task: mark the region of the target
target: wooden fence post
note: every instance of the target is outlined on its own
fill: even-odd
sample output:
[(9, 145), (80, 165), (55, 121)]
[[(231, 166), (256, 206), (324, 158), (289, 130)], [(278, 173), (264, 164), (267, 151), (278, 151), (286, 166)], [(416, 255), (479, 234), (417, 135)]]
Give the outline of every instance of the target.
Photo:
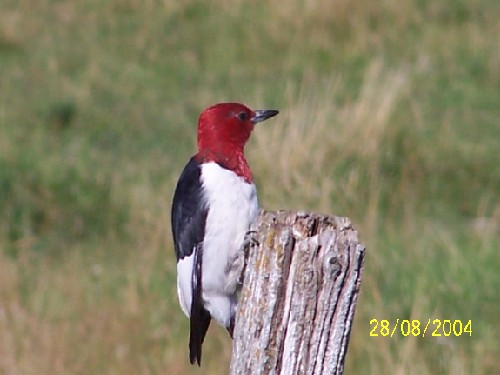
[(237, 314), (230, 371), (230, 375), (263, 375), (270, 374), (297, 375), (342, 374), (363, 268), (364, 246), (358, 243), (358, 237), (348, 218), (324, 216), (312, 213), (280, 211), (261, 211), (252, 229), (257, 232), (257, 243), (249, 249), (246, 255), (246, 266)]

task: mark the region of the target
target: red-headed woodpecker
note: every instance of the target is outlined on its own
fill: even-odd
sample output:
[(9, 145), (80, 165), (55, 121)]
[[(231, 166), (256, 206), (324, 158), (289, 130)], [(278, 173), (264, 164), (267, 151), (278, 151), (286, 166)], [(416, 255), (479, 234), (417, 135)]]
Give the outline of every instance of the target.
[(171, 217), (173, 235), (177, 264), (177, 288), (181, 308), (190, 319), (189, 358), (192, 364), (201, 362), (202, 344), (212, 317), (232, 334), (236, 309), (236, 290), (242, 266), (235, 272), (233, 264), (241, 252), (251, 222), (256, 218), (258, 211), (257, 195), (251, 171), (244, 155), (244, 147), (250, 136), (255, 124), (278, 114), (278, 110), (252, 110), (241, 104), (235, 103), (221, 103), (205, 109), (200, 116), (198, 123), (198, 152), (190, 159), (179, 178), (173, 199)]

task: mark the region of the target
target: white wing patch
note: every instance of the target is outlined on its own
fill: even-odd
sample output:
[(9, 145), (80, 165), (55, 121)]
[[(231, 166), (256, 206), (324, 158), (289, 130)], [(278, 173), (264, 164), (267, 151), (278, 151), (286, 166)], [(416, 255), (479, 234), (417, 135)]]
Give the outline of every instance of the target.
[(195, 254), (196, 249), (193, 249), (192, 254), (181, 259), (177, 263), (177, 287), (178, 295), (181, 307), (186, 316), (190, 316), (192, 297), (192, 287), (191, 280), (193, 269), (193, 265)]

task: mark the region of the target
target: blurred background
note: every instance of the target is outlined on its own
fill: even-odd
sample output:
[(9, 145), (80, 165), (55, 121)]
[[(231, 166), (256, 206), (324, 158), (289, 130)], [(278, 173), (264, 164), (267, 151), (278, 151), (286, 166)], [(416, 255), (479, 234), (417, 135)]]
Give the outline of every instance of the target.
[[(254, 108), (278, 108), (281, 115), (257, 128), (246, 150), (264, 209), (302, 209), (350, 217), (367, 247), (364, 276), (346, 364), (347, 374), (494, 374), (500, 367), (500, 38), (500, 4), (493, 0), (385, 0), (202, 1), (146, 0), (2, 0), (0, 11), (0, 374), (227, 374), (232, 343), (224, 330), (213, 324), (206, 339), (202, 369), (190, 366), (187, 357), (188, 322), (178, 306), (175, 285), (175, 268), (169, 219), (171, 199), (178, 175), (195, 148), (197, 117), (203, 108), (220, 101), (240, 101)], [(370, 337), (370, 319), (437, 319), (472, 321), (472, 335), (429, 337)]]

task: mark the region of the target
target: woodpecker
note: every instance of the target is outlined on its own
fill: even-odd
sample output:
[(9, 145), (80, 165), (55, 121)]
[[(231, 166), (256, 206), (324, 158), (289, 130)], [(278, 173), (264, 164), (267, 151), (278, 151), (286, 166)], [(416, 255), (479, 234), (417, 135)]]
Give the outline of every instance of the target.
[(172, 203), (171, 218), (174, 246), (177, 260), (177, 290), (181, 308), (190, 320), (189, 357), (191, 364), (201, 364), (202, 344), (212, 318), (227, 329), (232, 337), (236, 307), (236, 291), (242, 265), (234, 266), (238, 257), (242, 252), (249, 226), (258, 214), (258, 201), (251, 171), (244, 155), (244, 148), (256, 124), (278, 114), (277, 110), (252, 110), (242, 104), (236, 103), (220, 103), (203, 110), (198, 121), (197, 143), (198, 151), (189, 161), (182, 172), (177, 184)]

